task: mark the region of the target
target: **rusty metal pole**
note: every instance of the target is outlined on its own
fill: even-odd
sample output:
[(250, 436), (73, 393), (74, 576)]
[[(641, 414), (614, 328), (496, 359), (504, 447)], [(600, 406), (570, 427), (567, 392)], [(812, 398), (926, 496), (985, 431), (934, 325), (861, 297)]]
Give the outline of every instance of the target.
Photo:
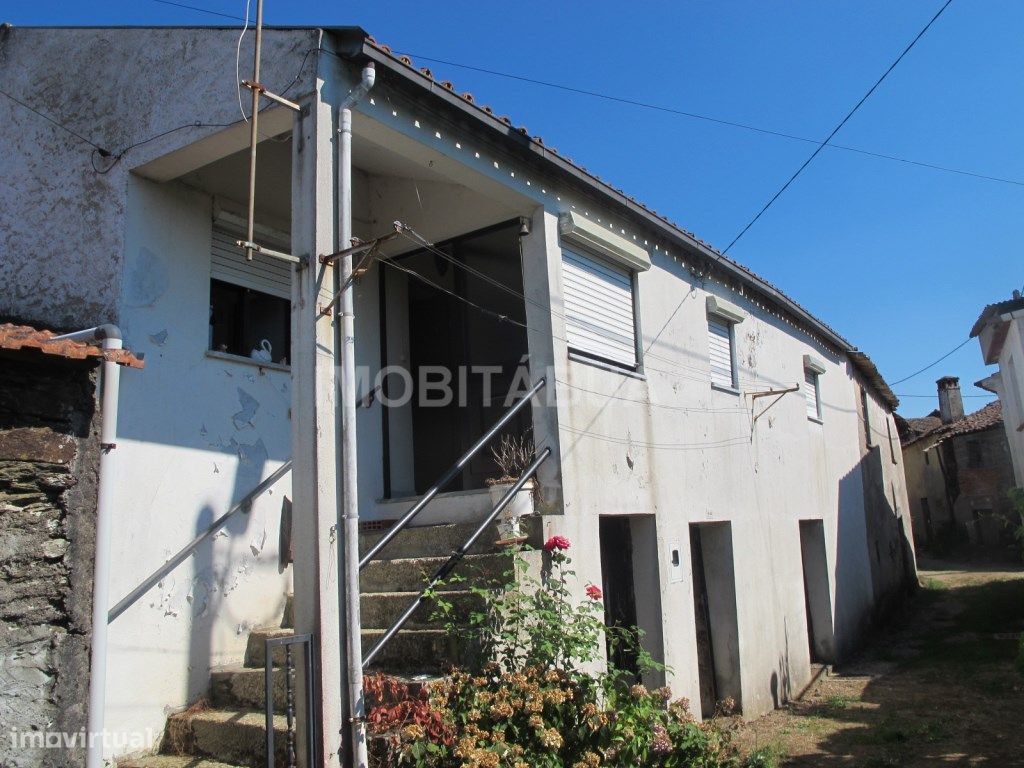
[(254, 215), (258, 130), (260, 68), (262, 37), (263, 9), (263, 0), (257, 0), (257, 15), (256, 19), (252, 92), (250, 126), (250, 162), (249, 185), (247, 231), (245, 251), (247, 260), (251, 261), (253, 257), (253, 249), (251, 245), (254, 241)]

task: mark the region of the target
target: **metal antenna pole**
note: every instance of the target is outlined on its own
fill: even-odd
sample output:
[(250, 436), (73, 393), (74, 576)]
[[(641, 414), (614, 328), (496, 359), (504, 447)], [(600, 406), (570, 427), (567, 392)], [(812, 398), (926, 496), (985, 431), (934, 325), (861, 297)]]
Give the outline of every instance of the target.
[[(247, 261), (252, 261), (254, 249), (251, 245), (254, 241), (254, 215), (256, 176), (259, 106), (260, 90), (253, 86), (252, 91), (250, 126), (250, 163), (247, 232), (245, 251)], [(259, 84), (260, 80), (260, 68), (262, 37), (263, 9), (263, 0), (257, 0), (257, 14), (255, 32), (255, 39), (253, 73), (253, 83)]]

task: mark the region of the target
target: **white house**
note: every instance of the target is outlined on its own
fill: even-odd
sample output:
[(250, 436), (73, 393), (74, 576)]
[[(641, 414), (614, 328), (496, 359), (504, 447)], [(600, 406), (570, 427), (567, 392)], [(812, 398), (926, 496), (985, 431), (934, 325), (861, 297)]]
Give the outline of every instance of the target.
[[(838, 662), (853, 650), (876, 618), (916, 580), (906, 492), (893, 411), (898, 401), (866, 355), (776, 287), (573, 162), (513, 122), (378, 44), (359, 29), (281, 29), (264, 32), (261, 82), (303, 108), (272, 105), (260, 114), (256, 202), (257, 242), (294, 254), (321, 255), (341, 248), (335, 215), (337, 111), (369, 62), (376, 66), (376, 84), (353, 108), (353, 234), (366, 241), (405, 226), (355, 282), (359, 514), (364, 523), (392, 521), (508, 407), (504, 396), (544, 377), (545, 389), (510, 427), (552, 452), (539, 468), (534, 538), (560, 533), (571, 539), (580, 586), (599, 583), (643, 630), (649, 650), (670, 668), (667, 682), (700, 713), (729, 695), (752, 717), (796, 695), (810, 679), (813, 662)], [(111, 598), (121, 598), (236, 501), (334, 423), (307, 398), (292, 398), (294, 367), (315, 350), (296, 346), (319, 316), (297, 287), (295, 268), (262, 254), (249, 263), (234, 243), (245, 234), (250, 129), (240, 116), (235, 79), (236, 29), (4, 29), (0, 34), (0, 82), (31, 110), (0, 97), (0, 314), (58, 330), (117, 323), (132, 351), (145, 353), (147, 367), (121, 376)], [(105, 723), (112, 732), (162, 732), (167, 715), (208, 691), (212, 669), (241, 662), (253, 628), (279, 625), (293, 578), (282, 549), (282, 501), (294, 499), (296, 567), (312, 554), (306, 532), (315, 489), (283, 479), (110, 624)], [(485, 481), (497, 471), (485, 452), (428, 507), (419, 524), (474, 521), (491, 509)], [(376, 385), (380, 370), (408, 371), (417, 396), (430, 386), (430, 370), (470, 370), (451, 405), (433, 408), (398, 397), (401, 372)], [(296, 572), (296, 625), (319, 630)], [(364, 625), (377, 603), (365, 598)]]
[(1024, 301), (1019, 290), (1014, 290), (1011, 299), (986, 306), (972, 328), (971, 337), (978, 338), (985, 364), (998, 364), (999, 371), (976, 384), (997, 394), (1002, 402), (1003, 422), (1011, 454), (1017, 486), (1024, 486), (1024, 325)]

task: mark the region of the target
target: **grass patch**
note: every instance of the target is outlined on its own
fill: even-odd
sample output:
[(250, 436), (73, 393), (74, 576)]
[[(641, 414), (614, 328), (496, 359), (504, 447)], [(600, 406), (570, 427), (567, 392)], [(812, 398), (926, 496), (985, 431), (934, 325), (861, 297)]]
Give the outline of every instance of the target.
[(935, 591), (945, 590), (948, 589), (947, 585), (940, 580), (932, 577), (928, 577), (921, 582), (924, 589)]
[(1012, 635), (1024, 625), (1024, 578), (948, 590), (947, 594), (963, 605), (963, 609), (954, 616), (950, 625), (932, 629), (923, 639), (919, 654), (903, 662), (905, 667), (922, 668), (927, 667), (940, 668), (949, 673), (962, 676), (972, 683), (984, 676), (977, 674), (985, 668), (1013, 663), (1020, 650)]
[(749, 754), (743, 764), (743, 768), (779, 768), (781, 761), (786, 755), (784, 748), (779, 743), (775, 743), (758, 748)]
[(827, 716), (834, 717), (847, 710), (854, 699), (850, 697), (838, 695), (834, 695), (828, 697), (821, 707)]

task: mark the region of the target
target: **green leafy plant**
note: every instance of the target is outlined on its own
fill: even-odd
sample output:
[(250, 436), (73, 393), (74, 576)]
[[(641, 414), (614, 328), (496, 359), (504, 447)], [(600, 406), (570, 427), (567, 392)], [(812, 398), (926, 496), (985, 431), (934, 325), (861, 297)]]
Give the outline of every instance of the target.
[(1022, 558), (1024, 558), (1024, 488), (1012, 488), (1008, 494), (1010, 499), (1017, 513), (1018, 519), (1015, 523), (1014, 535), (1020, 546)]
[[(530, 575), (524, 551), (516, 552), (503, 581), (471, 590), (480, 597), (481, 609), (461, 617), (440, 593), (434, 593), (435, 614), (457, 638), (471, 638), (477, 652), (463, 669), (458, 669), (432, 687), (425, 705), (422, 697), (405, 709), (389, 703), (386, 716), (369, 718), (388, 734), (387, 765), (412, 765), (421, 768), (576, 768), (655, 766), (667, 768), (733, 768), (765, 766), (763, 756), (751, 756), (756, 762), (741, 762), (731, 741), (735, 722), (725, 718), (696, 723), (685, 699), (673, 700), (670, 688), (649, 689), (636, 681), (636, 675), (610, 666), (597, 674), (605, 640), (628, 647), (642, 674), (665, 670), (640, 647), (641, 634), (636, 628), (610, 629), (604, 626), (601, 589), (590, 584), (583, 600), (574, 599), (570, 587), (575, 575), (567, 552), (571, 544), (562, 537), (552, 537), (544, 546), (544, 569), (540, 578)], [(725, 701), (721, 715), (729, 714), (732, 703)]]

